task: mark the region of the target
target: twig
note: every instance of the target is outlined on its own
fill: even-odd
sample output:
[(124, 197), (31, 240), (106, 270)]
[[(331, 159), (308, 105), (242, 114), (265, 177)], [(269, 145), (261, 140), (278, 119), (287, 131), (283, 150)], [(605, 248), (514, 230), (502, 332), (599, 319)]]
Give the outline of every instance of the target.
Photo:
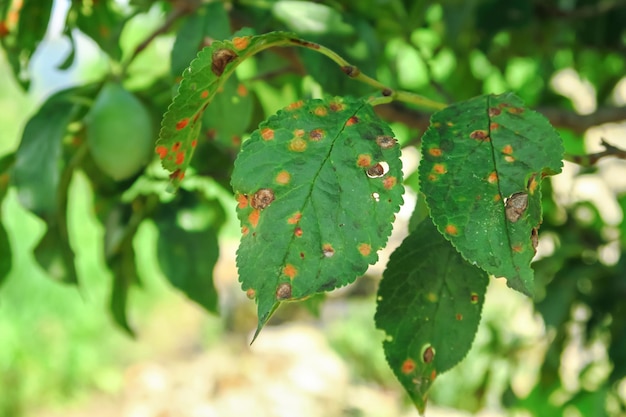
[(589, 167), (594, 165), (601, 159), (607, 157), (614, 157), (626, 160), (626, 150), (616, 147), (608, 143), (603, 139), (601, 139), (601, 145), (604, 146), (605, 150), (600, 152), (595, 153), (586, 155), (576, 155), (566, 154), (564, 159), (571, 162), (575, 163), (584, 167)]

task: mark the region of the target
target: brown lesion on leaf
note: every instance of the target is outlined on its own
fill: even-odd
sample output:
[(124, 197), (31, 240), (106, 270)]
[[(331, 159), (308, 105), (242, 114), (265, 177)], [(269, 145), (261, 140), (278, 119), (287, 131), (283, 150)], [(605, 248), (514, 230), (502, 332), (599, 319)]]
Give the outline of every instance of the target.
[(296, 110), (300, 108), (304, 105), (304, 101), (303, 100), (299, 100), (295, 102), (290, 104), (286, 107), (285, 106), (285, 110), (290, 111)]
[(274, 201), (275, 197), (274, 190), (267, 188), (262, 188), (255, 193), (250, 201), (251, 208), (262, 210), (266, 208)]
[(479, 298), (478, 294), (473, 292), (472, 294), (471, 292), (470, 300), (472, 304), (477, 304), (479, 302)]
[(324, 130), (320, 128), (319, 128), (312, 130), (309, 134), (309, 136), (310, 140), (315, 141), (319, 141), (323, 139), (324, 138), (326, 134)]
[(260, 133), (263, 140), (268, 141), (274, 139), (275, 133), (276, 132), (272, 129), (267, 127), (260, 129)]
[(538, 245), (538, 225), (537, 227), (533, 227), (531, 231), (531, 243), (535, 254), (536, 254)]
[(489, 132), (486, 130), (482, 130), (478, 129), (480, 130), (475, 130), (470, 133), (470, 138), (476, 140), (483, 142), (485, 142), (490, 141)]
[(497, 116), (501, 114), (501, 109), (496, 107), (491, 107), (493, 108), (489, 108), (488, 113), (489, 117), (492, 117)]
[(283, 300), (290, 299), (292, 295), (292, 288), (291, 284), (287, 283), (282, 283), (280, 284), (279, 284), (276, 290), (276, 299), (279, 300)]
[(507, 110), (509, 113), (518, 115), (524, 112), (524, 108), (522, 107), (516, 107), (510, 106), (512, 107), (508, 107)]
[(433, 167), (432, 172), (437, 175), (442, 175), (448, 172), (445, 164), (439, 163), (436, 164), (434, 164)]
[(499, 129), (500, 125), (499, 124), (495, 122), (491, 122), (490, 125), (490, 132), (492, 132), (498, 129)]
[(463, 315), (459, 313), (457, 313), (455, 317), (457, 321), (459, 321), (463, 320)]
[(507, 145), (502, 148), (502, 153), (506, 155), (512, 155), (513, 153), (513, 149), (511, 145)]
[(527, 185), (527, 188), (530, 195), (533, 195), (537, 188), (539, 184), (539, 183), (536, 179), (536, 174), (533, 174), (530, 178)]
[(322, 245), (322, 249), (323, 255), (327, 258), (334, 256), (335, 252), (334, 248), (333, 247), (330, 243), (326, 243)]
[(505, 202), (505, 213), (506, 217), (510, 222), (514, 223), (518, 221), (522, 216), (525, 212), (528, 206), (528, 194), (522, 192), (518, 192), (511, 195)]
[(340, 101), (331, 101), (333, 102), (329, 103), (329, 109), (334, 112), (337, 112), (342, 111), (346, 108), (345, 104)]
[(359, 119), (357, 116), (351, 116), (346, 122), (346, 126), (351, 126), (356, 124), (359, 123), (360, 120)]
[(218, 77), (222, 75), (225, 69), (226, 65), (235, 60), (238, 56), (236, 52), (226, 48), (222, 48), (224, 49), (219, 49), (213, 52), (212, 57), (212, 62), (211, 69), (214, 74)]
[(304, 137), (305, 133), (306, 132), (302, 129), (295, 129), (294, 132), (294, 138), (300, 138)]
[(254, 299), (256, 296), (256, 291), (254, 289), (250, 288), (247, 291), (246, 289), (246, 294), (247, 298), (252, 299)]
[(511, 250), (516, 253), (520, 253), (523, 252), (523, 245), (520, 243), (518, 243), (511, 246)]
[(366, 170), (366, 173), (369, 178), (377, 178), (381, 177), (386, 173), (385, 166), (381, 163), (377, 163)]
[(320, 45), (316, 43), (295, 38), (290, 38), (289, 41), (297, 45), (308, 48), (313, 49), (319, 49)]
[(379, 147), (384, 150), (393, 148), (397, 144), (397, 140), (394, 137), (385, 135), (380, 135), (376, 137), (376, 142)]
[(427, 364), (433, 361), (435, 355), (435, 351), (432, 346), (431, 347), (430, 345), (425, 348), (423, 353), (422, 356), (423, 362)]

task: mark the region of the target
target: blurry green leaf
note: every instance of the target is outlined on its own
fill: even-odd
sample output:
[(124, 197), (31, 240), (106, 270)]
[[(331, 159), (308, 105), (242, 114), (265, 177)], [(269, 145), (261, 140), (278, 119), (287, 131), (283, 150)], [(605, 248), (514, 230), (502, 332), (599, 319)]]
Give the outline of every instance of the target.
[(408, 229), (410, 234), (421, 224), (423, 220), (429, 217), (429, 213), (428, 208), (426, 203), (426, 199), (424, 195), (418, 192), (417, 196), (417, 200), (412, 214), (409, 220), (409, 225)]
[(111, 258), (107, 259), (107, 263), (113, 274), (113, 284), (110, 299), (110, 310), (116, 323), (131, 336), (134, 336), (134, 332), (128, 322), (127, 313), (128, 295), (131, 285), (139, 280), (138, 278), (135, 259), (135, 251), (132, 244), (132, 239), (126, 239), (115, 254)]
[(184, 70), (188, 67), (190, 62), (195, 58), (199, 50), (213, 40), (220, 40), (228, 38), (231, 34), (229, 17), (222, 2), (211, 2), (200, 7), (192, 14), (185, 19), (182, 24), (177, 33), (175, 42), (171, 52), (171, 74), (176, 77), (181, 76)]
[(65, 28), (64, 34), (67, 38), (70, 44), (70, 51), (67, 55), (63, 62), (57, 65), (57, 69), (62, 70), (66, 70), (70, 68), (75, 61), (76, 53), (76, 42), (72, 30), (68, 27)]
[(126, 18), (120, 11), (116, 2), (108, 1), (79, 2), (72, 2), (72, 7), (68, 15), (68, 25), (77, 27), (82, 32), (94, 40), (99, 47), (113, 59), (119, 61), (122, 53), (119, 40)]
[(241, 143), (241, 135), (247, 131), (251, 121), (253, 108), (253, 102), (250, 93), (244, 84), (239, 83), (236, 77), (234, 76), (224, 83), (223, 89), (215, 98), (211, 105), (205, 112), (203, 116), (203, 124), (218, 142), (228, 147), (238, 147)]
[(469, 264), (440, 234), (429, 219), (425, 219), (403, 242), (391, 256), (379, 287), (377, 308), (375, 319), (377, 327), (385, 331), (387, 338), (383, 344), (386, 356), (390, 366), (420, 412), (424, 413), (428, 391), (437, 376), (453, 367), (464, 358), (471, 347), (479, 323), (488, 280), (487, 273)]
[(3, 28), (0, 32), (0, 43), (7, 52), (6, 56), (18, 81), (27, 90), (31, 81), (29, 67), (30, 59), (44, 36), (47, 30), (53, 4), (53, 0), (24, 0), (19, 2), (15, 1), (9, 6), (5, 3), (0, 10), (0, 24)]
[(483, 32), (483, 37), (485, 41), (483, 44), (483, 49), (488, 49), (490, 40), (500, 31), (519, 28), (529, 24), (533, 16), (533, 5), (531, 0), (509, 0), (504, 2), (497, 0), (482, 0), (476, 10), (476, 28), (479, 32)]
[(180, 189), (179, 196), (183, 199), (162, 207), (160, 211), (155, 215), (154, 220), (159, 231), (159, 237), (157, 243), (158, 258), (162, 271), (173, 285), (184, 293), (192, 300), (196, 302), (210, 312), (217, 313), (218, 307), (216, 290), (213, 283), (213, 271), (219, 255), (219, 247), (217, 237), (217, 233), (224, 220), (225, 213), (217, 201), (210, 201)]
[(313, 35), (330, 34), (341, 35), (350, 34), (354, 31), (353, 27), (343, 22), (341, 13), (326, 5), (309, 1), (291, 0), (279, 0), (272, 5), (272, 12), (275, 17), (286, 25), (290, 30), (302, 35)]
[(0, 287), (9, 274), (12, 268), (12, 253), (9, 238), (4, 225), (0, 221)]
[(238, 200), (238, 212), (243, 234), (237, 257), (237, 262), (243, 289), (258, 300), (259, 331), (280, 302), (299, 299), (319, 292), (328, 291), (351, 282), (378, 259), (377, 251), (385, 246), (394, 216), (401, 204), (403, 191), (400, 150), (388, 126), (378, 119), (370, 105), (361, 100), (336, 98), (294, 103), (270, 118), (245, 142), (237, 159), (232, 177), (232, 185)]
[(566, 403), (566, 405), (572, 405), (578, 410), (581, 416), (608, 417), (606, 410), (606, 402), (608, 391), (607, 387), (600, 387), (599, 389), (592, 392), (590, 391), (582, 390)]
[(171, 172), (172, 187), (177, 188), (183, 178), (199, 139), (202, 123), (198, 123), (207, 107), (224, 85), (235, 69), (243, 60), (263, 50), (273, 46), (298, 45), (302, 43), (298, 40), (294, 39), (292, 34), (281, 32), (273, 32), (265, 35), (236, 37), (229, 41), (216, 41), (210, 47), (203, 49), (184, 72), (177, 94), (168, 110), (163, 117), (162, 126), (157, 144), (156, 151), (161, 158), (163, 167)]
[(453, 105), (433, 115), (430, 127), (422, 139), (422, 160), (419, 167), (421, 191), (425, 194), (432, 218), (440, 231), (461, 253), (465, 258), (497, 277), (506, 277), (510, 287), (528, 295), (533, 295), (533, 274), (530, 263), (535, 253), (532, 236), (541, 222), (541, 204), (540, 183), (543, 176), (557, 173), (561, 171), (563, 150), (560, 138), (544, 117), (524, 107), (520, 99), (510, 93), (497, 96), (483, 96)]
[(75, 256), (68, 239), (66, 226), (62, 226), (56, 221), (51, 221), (47, 223), (47, 230), (45, 234), (34, 250), (34, 254), (35, 258), (41, 267), (45, 270), (49, 277), (57, 281), (72, 284), (77, 284), (78, 280), (74, 262)]
[(75, 111), (79, 105), (72, 100), (82, 88), (72, 88), (52, 95), (41, 107), (25, 126), (21, 141), (17, 151), (15, 165), (13, 169), (13, 181), (18, 193), (18, 199), (25, 208), (45, 219), (56, 214), (58, 203), (58, 189), (62, 165), (62, 141), (66, 133), (67, 124), (75, 118)]

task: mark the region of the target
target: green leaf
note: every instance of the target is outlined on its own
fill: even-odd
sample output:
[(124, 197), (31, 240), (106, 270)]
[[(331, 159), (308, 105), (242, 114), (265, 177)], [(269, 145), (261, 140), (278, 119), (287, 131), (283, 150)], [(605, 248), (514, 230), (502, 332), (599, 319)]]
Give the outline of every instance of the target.
[(155, 216), (155, 222), (159, 232), (159, 237), (157, 243), (157, 251), (159, 263), (163, 272), (174, 286), (179, 289), (189, 297), (210, 312), (217, 313), (218, 309), (218, 299), (216, 290), (213, 283), (213, 270), (218, 259), (219, 251), (217, 233), (226, 215), (217, 201), (209, 201), (198, 195), (181, 190), (179, 194), (183, 201), (178, 204), (167, 204)]
[(62, 143), (68, 123), (73, 120), (78, 104), (72, 101), (80, 89), (75, 87), (52, 95), (28, 122), (25, 127), (20, 144), (16, 153), (16, 159), (13, 171), (13, 182), (16, 187), (20, 203), (28, 210), (45, 219), (56, 214), (58, 206), (58, 190), (62, 165)]
[(497, 277), (506, 277), (510, 287), (528, 295), (533, 295), (533, 272), (529, 265), (535, 253), (536, 234), (542, 218), (541, 209), (540, 181), (543, 177), (561, 172), (563, 149), (559, 136), (543, 116), (524, 107), (520, 99), (511, 94), (482, 96), (453, 105), (433, 115), (430, 127), (422, 139), (422, 160), (419, 167), (421, 191), (426, 195), (432, 218), (439, 230), (465, 258)]
[(228, 41), (216, 41), (209, 47), (202, 50), (184, 73), (178, 92), (162, 121), (162, 126), (156, 150), (162, 160), (163, 167), (171, 172), (172, 188), (177, 188), (183, 178), (197, 144), (202, 124), (202, 116), (206, 108), (220, 90), (239, 64), (244, 60), (257, 53), (272, 46), (297, 45), (302, 45), (303, 41), (295, 40), (292, 34), (280, 32), (274, 32), (263, 35), (236, 37)]
[(278, 0), (272, 6), (272, 13), (277, 19), (281, 21), (291, 30), (299, 34), (306, 35), (314, 35), (327, 34), (342, 35), (354, 33), (354, 28), (342, 21), (342, 14), (336, 10), (326, 5), (309, 1)]
[(0, 224), (0, 287), (8, 276), (12, 268), (12, 253), (10, 243), (7, 232), (1, 221)]
[(390, 130), (375, 114), (371, 106), (362, 100), (335, 98), (327, 100), (299, 101), (280, 111), (261, 125), (244, 144), (235, 164), (231, 182), (239, 203), (237, 210), (243, 234), (237, 257), (237, 262), (243, 289), (258, 302), (259, 331), (282, 300), (295, 300), (345, 285), (351, 282), (377, 260), (377, 251), (385, 246), (394, 216), (402, 201), (403, 185), (399, 147)]
[(423, 414), (426, 404), (428, 391), (437, 376), (453, 367), (464, 358), (472, 345), (479, 322), (488, 280), (487, 274), (467, 262), (440, 234), (429, 219), (425, 219), (403, 242), (391, 256), (378, 290), (378, 305), (375, 317), (377, 327), (385, 331), (387, 336), (383, 346), (389, 365), (419, 410)]
[(100, 1), (96, 2), (73, 2), (73, 6), (68, 15), (68, 25), (77, 27), (82, 32), (94, 40), (99, 47), (113, 59), (119, 61), (122, 54), (119, 39), (126, 20), (125, 16), (118, 9), (115, 2), (105, 1)]
[(132, 244), (132, 239), (127, 239), (113, 256), (106, 261), (113, 274), (113, 284), (110, 299), (110, 310), (116, 323), (131, 336), (134, 336), (134, 332), (128, 322), (127, 313), (128, 294), (132, 283), (139, 281), (137, 273), (135, 258), (135, 251)]
[(2, 6), (0, 20), (1, 32), (8, 32), (0, 34), (0, 43), (7, 53), (5, 55), (12, 68), (17, 80), (27, 90), (31, 81), (29, 67), (30, 59), (44, 36), (47, 30), (53, 4), (53, 0), (25, 0), (21, 2), (15, 2), (9, 7)]
[(213, 2), (201, 6), (192, 14), (185, 19), (177, 33), (173, 48), (171, 54), (171, 74), (174, 76), (180, 76), (208, 40), (228, 38), (231, 34), (229, 17), (222, 2)]
[(47, 230), (45, 234), (34, 250), (35, 258), (41, 267), (47, 272), (48, 276), (57, 281), (67, 283), (74, 284), (78, 283), (78, 279), (74, 261), (75, 256), (67, 235), (67, 229), (63, 227), (56, 221), (49, 221), (47, 224)]

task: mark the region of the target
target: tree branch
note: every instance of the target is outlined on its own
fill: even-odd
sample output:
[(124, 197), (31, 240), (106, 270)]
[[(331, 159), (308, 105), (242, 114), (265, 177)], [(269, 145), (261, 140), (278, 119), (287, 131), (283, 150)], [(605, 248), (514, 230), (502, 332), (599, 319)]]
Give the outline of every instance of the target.
[[(618, 122), (626, 120), (626, 106), (620, 107), (605, 107), (599, 108), (593, 113), (586, 115), (581, 115), (574, 112), (554, 107), (542, 107), (535, 109), (549, 119), (552, 125), (557, 128), (561, 128), (570, 130), (577, 134), (581, 134), (591, 127), (612, 122)], [(420, 130), (424, 130), (428, 127), (430, 115), (419, 111), (408, 108), (399, 103), (392, 103), (376, 106), (375, 109), (379, 116), (388, 121), (399, 122)]]
[(608, 143), (603, 139), (601, 141), (601, 145), (605, 147), (605, 150), (597, 153), (585, 155), (572, 155), (566, 154), (564, 159), (568, 161), (572, 162), (585, 167), (589, 167), (594, 165), (601, 159), (607, 157), (614, 157), (626, 160), (626, 150), (616, 147)]

